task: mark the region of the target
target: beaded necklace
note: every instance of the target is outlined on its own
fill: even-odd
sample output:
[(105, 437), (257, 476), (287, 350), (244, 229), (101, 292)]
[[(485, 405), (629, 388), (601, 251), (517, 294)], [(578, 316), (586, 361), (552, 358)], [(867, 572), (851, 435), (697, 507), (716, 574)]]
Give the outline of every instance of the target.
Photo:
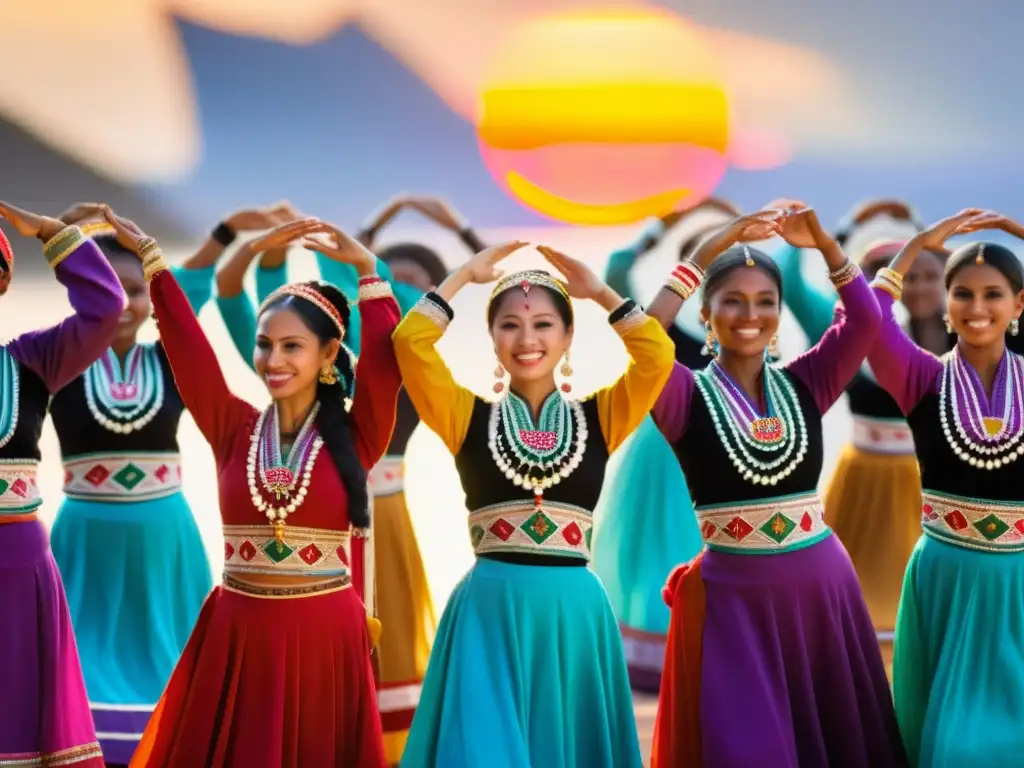
[(1024, 435), (1024, 359), (1007, 350), (997, 372), (992, 395), (993, 411), (1002, 416), (985, 416), (982, 406), (981, 383), (976, 373), (962, 358), (956, 346), (945, 357), (939, 393), (940, 423), (948, 445), (957, 457), (974, 467), (991, 470), (1013, 463), (1024, 453), (1024, 446), (1020, 443)]
[(162, 407), (165, 395), (164, 378), (157, 351), (154, 345), (135, 345), (126, 358), (124, 368), (111, 348), (85, 371), (84, 384), (86, 403), (95, 421), (109, 431), (119, 434), (129, 434), (142, 429), (154, 419)]
[(695, 382), (705, 401), (717, 435), (736, 471), (747, 481), (755, 485), (774, 485), (794, 472), (806, 455), (808, 447), (808, 433), (797, 395), (786, 375), (772, 366), (765, 365), (763, 375), (767, 416), (760, 416), (718, 362), (713, 360), (706, 370), (695, 373)]
[(579, 401), (565, 399), (556, 390), (545, 400), (535, 425), (528, 404), (512, 391), (491, 406), (488, 429), (489, 446), (495, 463), (500, 471), (517, 486), (533, 491), (535, 508), (542, 507), (544, 491), (569, 477), (582, 461), (588, 435), (585, 417)]
[[(279, 552), (283, 547), (283, 537), (287, 517), (303, 503), (308, 492), (313, 467), (324, 442), (315, 428), (315, 419), (320, 407), (318, 401), (309, 412), (289, 451), (283, 452), (281, 448), (279, 414), (276, 403), (272, 404), (260, 415), (252, 432), (247, 464), (247, 482), (253, 504), (260, 511), (265, 513), (274, 530), (274, 536)], [(266, 499), (271, 494), (281, 504), (273, 504)]]
[(17, 428), (19, 415), (20, 379), (18, 362), (4, 345), (0, 350), (0, 448), (4, 447), (12, 438)]

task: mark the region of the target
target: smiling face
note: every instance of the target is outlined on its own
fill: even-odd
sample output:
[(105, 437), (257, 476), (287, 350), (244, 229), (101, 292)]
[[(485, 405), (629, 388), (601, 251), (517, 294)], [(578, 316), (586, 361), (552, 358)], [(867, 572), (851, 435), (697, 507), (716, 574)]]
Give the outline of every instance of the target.
[(780, 304), (778, 287), (774, 280), (759, 267), (738, 267), (724, 277), (702, 310), (702, 320), (711, 323), (712, 329), (722, 349), (739, 357), (762, 356), (771, 339), (778, 330), (780, 315)]
[(126, 307), (119, 319), (115, 345), (129, 345), (135, 342), (139, 328), (150, 317), (152, 310), (149, 288), (145, 281), (141, 263), (134, 255), (127, 254), (110, 257), (110, 263), (122, 286), (128, 299)]
[(560, 312), (550, 291), (534, 285), (528, 295), (518, 288), (511, 288), (495, 299), (498, 304), (490, 330), (499, 362), (509, 372), (512, 389), (523, 389), (523, 383), (554, 379), (554, 370), (571, 345), (573, 330)]
[(322, 344), (319, 337), (311, 331), (300, 316), (286, 305), (279, 305), (264, 312), (260, 318), (254, 355), (254, 363), (257, 374), (263, 379), (274, 400), (282, 400), (305, 394), (314, 397), (321, 368), (335, 359), (339, 346), (335, 339)]
[(1019, 317), (1024, 307), (1024, 292), (1015, 292), (1006, 276), (999, 270), (989, 265), (972, 265), (961, 267), (954, 275), (947, 292), (947, 311), (950, 323), (962, 342), (974, 347), (982, 347), (1001, 342), (1012, 319)]

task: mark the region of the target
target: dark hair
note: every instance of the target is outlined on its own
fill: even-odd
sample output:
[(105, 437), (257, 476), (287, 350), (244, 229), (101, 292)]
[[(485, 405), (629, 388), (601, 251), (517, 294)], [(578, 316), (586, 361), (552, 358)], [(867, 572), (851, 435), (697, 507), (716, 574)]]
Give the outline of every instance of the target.
[[(756, 268), (767, 274), (778, 288), (780, 305), (782, 300), (782, 278), (780, 269), (773, 259), (757, 249), (740, 246), (733, 246), (718, 256), (706, 271), (702, 289), (702, 303), (704, 307), (708, 306), (712, 295), (717, 291), (728, 276), (738, 269), (745, 269)], [(747, 264), (748, 255), (753, 262), (752, 266)]]
[(448, 271), (439, 255), (433, 250), (423, 245), (415, 243), (401, 243), (384, 247), (377, 252), (377, 256), (386, 263), (390, 263), (395, 260), (406, 260), (416, 264), (427, 273), (432, 284), (438, 287), (448, 277)]
[(92, 235), (93, 240), (107, 259), (109, 261), (119, 258), (129, 258), (133, 261), (138, 264), (141, 271), (141, 263), (138, 257), (134, 252), (120, 244), (113, 234)]
[[(551, 299), (560, 317), (568, 328), (573, 326), (573, 311), (569, 300), (560, 292), (547, 286), (534, 284), (530, 287), (534, 290), (540, 289), (544, 291)], [(491, 300), (487, 309), (487, 322), (489, 328), (493, 326), (502, 304), (512, 290), (519, 289), (519, 284), (514, 284), (505, 289)]]
[(984, 265), (997, 269), (1008, 281), (1014, 293), (1019, 293), (1024, 287), (1024, 270), (1020, 261), (1012, 251), (1005, 247), (991, 242), (978, 242), (964, 245), (954, 251), (947, 260), (944, 272), (944, 281), (947, 291), (956, 275), (962, 269), (976, 264), (979, 253), (983, 258)]
[[(355, 451), (351, 430), (350, 418), (345, 406), (345, 382), (354, 380), (351, 357), (341, 348), (334, 363), (341, 373), (336, 384), (317, 383), (317, 397), (320, 407), (316, 420), (317, 429), (332, 459), (346, 489), (349, 501), (349, 520), (357, 528), (369, 527), (370, 520), (368, 506), (367, 475)], [(307, 328), (317, 336), (322, 344), (340, 339), (337, 326), (322, 310), (308, 300), (293, 295), (285, 294), (268, 303), (262, 310), (288, 308), (295, 312)], [(328, 283), (317, 281), (308, 281), (300, 284), (316, 289), (340, 313), (345, 331), (349, 330), (351, 313), (348, 300), (339, 289)]]

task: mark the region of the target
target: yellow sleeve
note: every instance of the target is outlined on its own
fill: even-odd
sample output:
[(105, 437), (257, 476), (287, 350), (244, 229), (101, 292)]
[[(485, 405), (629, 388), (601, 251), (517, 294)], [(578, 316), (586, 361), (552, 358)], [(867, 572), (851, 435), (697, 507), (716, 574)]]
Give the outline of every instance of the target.
[(444, 299), (430, 292), (422, 298), (406, 315), (393, 333), (393, 342), (405, 389), (422, 421), (442, 439), (452, 454), (458, 454), (467, 433), (475, 399), (473, 392), (456, 383), (449, 369), (435, 347), (453, 317), (453, 312)]
[(623, 340), (631, 359), (625, 372), (614, 384), (595, 392), (601, 429), (609, 454), (619, 447), (639, 425), (654, 406), (672, 371), (675, 360), (675, 346), (659, 322), (646, 314), (633, 301), (628, 301), (609, 315), (609, 321)]

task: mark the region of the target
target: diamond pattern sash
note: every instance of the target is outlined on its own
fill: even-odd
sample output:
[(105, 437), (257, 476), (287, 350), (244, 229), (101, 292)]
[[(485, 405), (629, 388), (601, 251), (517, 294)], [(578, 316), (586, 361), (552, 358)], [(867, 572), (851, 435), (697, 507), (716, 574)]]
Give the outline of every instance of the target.
[(64, 492), (67, 497), (91, 501), (128, 502), (161, 498), (177, 492), (181, 489), (182, 479), (180, 455), (169, 453), (124, 453), (122, 454), (92, 455), (75, 457), (64, 462), (65, 475)]
[(769, 554), (801, 548), (825, 537), (831, 530), (823, 521), (824, 507), (816, 493), (770, 499), (758, 504), (700, 507), (696, 510), (704, 541), (710, 548), (750, 554)]

